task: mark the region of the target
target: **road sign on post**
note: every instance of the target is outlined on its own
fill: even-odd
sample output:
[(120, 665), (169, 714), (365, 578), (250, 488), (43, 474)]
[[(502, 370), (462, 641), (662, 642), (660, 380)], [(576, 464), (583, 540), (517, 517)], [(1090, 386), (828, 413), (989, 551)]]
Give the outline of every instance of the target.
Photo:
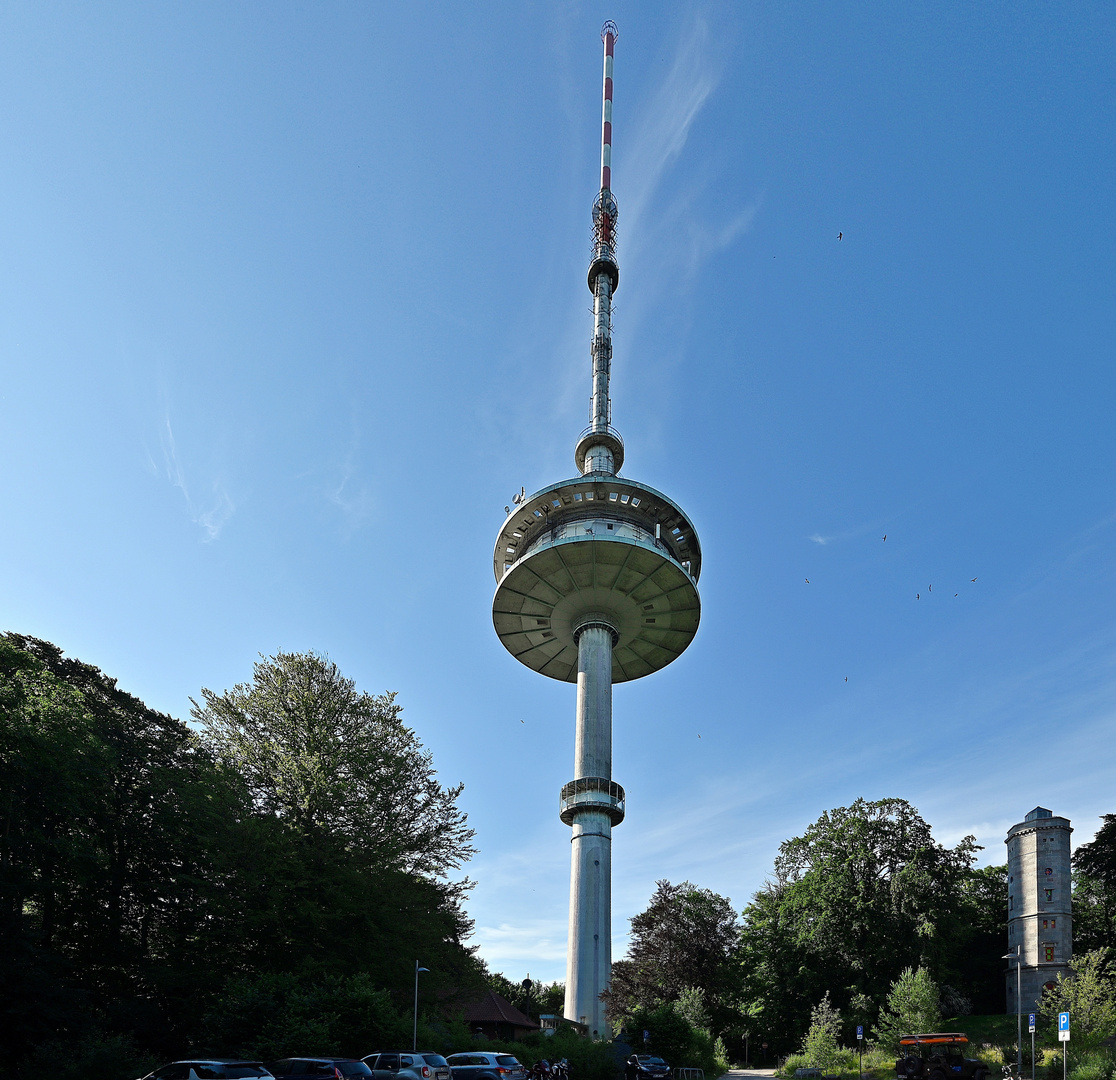
[(1058, 1015), (1058, 1033), (1059, 1041), (1067, 1042), (1070, 1041), (1070, 1016), (1069, 1012), (1060, 1012)]
[(863, 1041), (864, 1035), (864, 1029), (862, 1025), (858, 1025), (856, 1031), (856, 1037), (858, 1041)]
[(1036, 1030), (1036, 1013), (1029, 1013), (1028, 1028), (1029, 1033), (1034, 1033)]

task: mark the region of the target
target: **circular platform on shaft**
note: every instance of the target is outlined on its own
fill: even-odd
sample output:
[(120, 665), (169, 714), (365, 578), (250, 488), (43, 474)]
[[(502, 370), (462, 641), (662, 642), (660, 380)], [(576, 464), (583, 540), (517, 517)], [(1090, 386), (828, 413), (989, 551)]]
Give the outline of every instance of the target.
[(596, 777), (586, 777), (568, 782), (561, 788), (559, 801), (560, 817), (566, 825), (573, 825), (580, 812), (602, 812), (608, 816), (613, 826), (620, 824), (625, 817), (625, 792), (621, 785), (606, 778)]
[(700, 568), (700, 548), (691, 523), (671, 501), (648, 487), (614, 477), (585, 477), (560, 484), (528, 498), (506, 522), (497, 544), (496, 561), (498, 583), (493, 603), (493, 624), (502, 643), (522, 664), (560, 681), (577, 682), (577, 650), (574, 631), (587, 616), (605, 617), (617, 630), (611, 681), (618, 683), (646, 676), (672, 662), (688, 647), (696, 633), (701, 615), (696, 570)]

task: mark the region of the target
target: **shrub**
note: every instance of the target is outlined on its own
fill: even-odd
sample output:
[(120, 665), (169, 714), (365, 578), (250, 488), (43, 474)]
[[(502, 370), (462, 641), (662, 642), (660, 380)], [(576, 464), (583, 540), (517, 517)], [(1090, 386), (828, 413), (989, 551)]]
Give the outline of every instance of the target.
[(839, 1012), (831, 1005), (828, 990), (811, 1012), (811, 1023), (802, 1045), (802, 1053), (810, 1062), (811, 1066), (821, 1069), (826, 1074), (834, 1072), (838, 1066), (839, 1051), (837, 1042), (841, 1027), (841, 1018)]
[(929, 971), (921, 967), (916, 970), (908, 967), (891, 986), (886, 1004), (874, 1033), (881, 1047), (892, 1053), (898, 1053), (900, 1037), (905, 1034), (938, 1030), (941, 1019), (940, 1004), (940, 992)]
[(412, 1033), (409, 1018), (400, 1017), (387, 992), (376, 988), (368, 977), (361, 975), (312, 983), (293, 975), (266, 974), (231, 981), (204, 1019), (205, 1045), (210, 1053), (243, 1055), (265, 1061), (296, 1054), (363, 1056), (379, 1046), (409, 1045)]
[(150, 1055), (139, 1052), (126, 1036), (91, 1033), (74, 1043), (58, 1041), (40, 1045), (25, 1059), (19, 1075), (27, 1078), (47, 1076), (61, 1080), (84, 1080), (88, 1077), (95, 1077), (99, 1080), (133, 1080), (137, 1076), (144, 1076), (158, 1064)]

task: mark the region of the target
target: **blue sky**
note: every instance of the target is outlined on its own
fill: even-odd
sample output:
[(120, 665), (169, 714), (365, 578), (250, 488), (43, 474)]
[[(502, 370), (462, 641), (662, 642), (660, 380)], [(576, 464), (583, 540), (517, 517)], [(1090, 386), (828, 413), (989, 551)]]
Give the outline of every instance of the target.
[(910, 798), (946, 843), (972, 831), (999, 862), (1005, 830), (1039, 802), (1073, 819), (1081, 843), (1116, 806), (1116, 493), (1114, 489), (1114, 10), (1110, 5), (622, 4), (4, 4), (0, 9), (0, 626), (54, 640), (154, 706), (185, 718), (189, 696), (246, 679), (259, 652), (321, 649), (370, 692), (392, 688), (479, 832), (472, 904), (481, 954), (511, 977), (563, 977), (569, 849), (556, 798), (572, 767), (574, 691), (515, 664), (491, 630), (492, 546), (512, 493), (568, 477), (589, 400), (589, 210), (597, 185), (602, 19), (617, 20), (613, 185), (621, 210), (612, 415), (628, 444), (625, 473), (671, 495), (693, 518), (703, 543), (703, 624), (689, 652), (661, 673), (615, 691), (615, 777), (628, 789), (628, 817), (614, 837), (614, 952), (659, 878), (690, 879), (745, 903), (769, 870), (779, 842), (856, 796)]

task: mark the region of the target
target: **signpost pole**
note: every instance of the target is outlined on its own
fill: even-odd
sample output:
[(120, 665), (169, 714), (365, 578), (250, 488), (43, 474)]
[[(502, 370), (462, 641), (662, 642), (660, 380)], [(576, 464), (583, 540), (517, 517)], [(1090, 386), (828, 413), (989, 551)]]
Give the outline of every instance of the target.
[(1032, 1065), (1031, 1070), (1031, 1080), (1035, 1080), (1035, 1042), (1036, 1020), (1036, 1013), (1029, 1013), (1029, 1032), (1031, 1036)]
[(1058, 1014), (1058, 1036), (1063, 1046), (1063, 1080), (1066, 1080), (1067, 1058), (1067, 1044), (1070, 1039), (1070, 1014), (1067, 1010)]
[(859, 1074), (860, 1080), (863, 1080), (863, 1047), (864, 1029), (862, 1025), (857, 1025), (857, 1037), (859, 1052)]

